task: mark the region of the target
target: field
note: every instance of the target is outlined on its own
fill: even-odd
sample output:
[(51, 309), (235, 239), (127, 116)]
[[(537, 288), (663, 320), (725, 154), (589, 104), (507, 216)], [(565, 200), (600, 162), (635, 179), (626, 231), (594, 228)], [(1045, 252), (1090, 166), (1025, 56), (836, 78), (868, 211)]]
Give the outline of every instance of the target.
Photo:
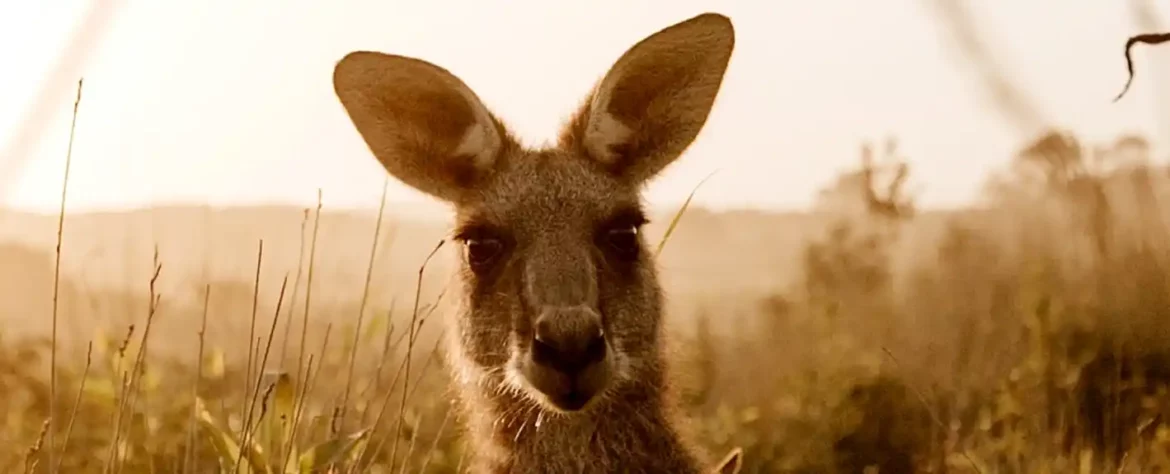
[[(1165, 321), (1170, 312), (1170, 238), (1166, 171), (1133, 154), (1138, 137), (1094, 148), (1055, 132), (1024, 148), (977, 209), (915, 212), (898, 179), (872, 163), (844, 176), (821, 197), (824, 205), (804, 214), (687, 210), (669, 238), (659, 262), (670, 300), (671, 353), (678, 368), (678, 399), (698, 443), (718, 454), (742, 446), (747, 473), (1098, 473), (1164, 472), (1170, 468), (1170, 347)], [(4, 318), (0, 339), (0, 468), (5, 472), (230, 472), (236, 463), (253, 472), (321, 472), (332, 463), (339, 472), (459, 472), (464, 456), (439, 347), (451, 248), (428, 257), (444, 236), (444, 222), (396, 218), (392, 204), (384, 214), (316, 208), (160, 209), (119, 213), (66, 215), (61, 252), (56, 252), (57, 216), (0, 213), (0, 313)], [(672, 213), (653, 219), (651, 242), (663, 238)], [(52, 318), (58, 318), (57, 350), (51, 346)]]

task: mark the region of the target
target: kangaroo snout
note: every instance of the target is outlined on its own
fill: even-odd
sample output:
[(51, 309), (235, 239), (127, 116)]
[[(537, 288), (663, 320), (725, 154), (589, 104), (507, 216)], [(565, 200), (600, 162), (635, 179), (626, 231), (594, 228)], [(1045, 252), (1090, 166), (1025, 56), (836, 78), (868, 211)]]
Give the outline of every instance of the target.
[(528, 362), (526, 366), (525, 376), (533, 386), (546, 395), (556, 407), (566, 411), (574, 411), (583, 408), (594, 396), (605, 388), (610, 376), (607, 358), (607, 345), (600, 315), (590, 307), (584, 306), (567, 307), (545, 307), (535, 321)]
[(590, 308), (580, 306), (571, 308), (559, 308), (547, 309), (536, 319), (532, 349), (532, 355), (535, 362), (568, 373), (578, 372), (587, 366), (600, 361), (604, 358), (606, 349), (604, 335), (599, 315)]

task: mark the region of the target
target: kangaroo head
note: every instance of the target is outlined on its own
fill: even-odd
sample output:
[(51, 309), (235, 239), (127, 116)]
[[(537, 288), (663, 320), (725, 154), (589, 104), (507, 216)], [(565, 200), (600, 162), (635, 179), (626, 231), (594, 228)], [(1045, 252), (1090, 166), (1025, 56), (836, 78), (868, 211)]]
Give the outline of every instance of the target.
[(569, 122), (555, 146), (541, 149), (524, 149), (465, 83), (443, 68), (418, 59), (367, 51), (351, 52), (335, 65), (333, 77), (335, 92), (362, 138), (387, 172), (409, 186), (449, 203), (456, 212), (456, 238), (461, 244), (462, 309), (455, 323), (457, 348), (478, 373), (496, 374), (507, 387), (558, 414), (579, 411), (603, 394), (648, 373), (658, 347), (661, 297), (654, 266), (639, 229), (647, 222), (639, 196), (643, 185), (681, 155), (701, 131), (716, 97), (735, 42), (731, 21), (718, 14), (704, 14), (664, 29), (639, 42), (620, 57)]

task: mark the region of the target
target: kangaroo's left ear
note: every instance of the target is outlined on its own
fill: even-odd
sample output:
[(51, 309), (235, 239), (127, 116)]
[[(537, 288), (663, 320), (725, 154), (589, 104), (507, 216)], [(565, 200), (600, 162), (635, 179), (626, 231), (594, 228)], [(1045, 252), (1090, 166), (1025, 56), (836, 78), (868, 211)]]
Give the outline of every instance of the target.
[(734, 45), (734, 30), (730, 19), (719, 14), (707, 13), (663, 29), (636, 44), (619, 58), (561, 136), (561, 146), (571, 148), (604, 165), (623, 180), (638, 184), (650, 179), (679, 157), (694, 140), (705, 123), (721, 85)]

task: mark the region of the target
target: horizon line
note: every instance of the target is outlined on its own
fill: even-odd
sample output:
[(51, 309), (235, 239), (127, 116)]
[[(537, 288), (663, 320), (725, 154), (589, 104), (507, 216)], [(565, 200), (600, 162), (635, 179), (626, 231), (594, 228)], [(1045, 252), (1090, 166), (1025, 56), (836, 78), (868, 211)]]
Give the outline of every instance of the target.
[[(300, 209), (313, 212), (317, 204), (304, 204), (292, 201), (261, 201), (226, 204), (215, 204), (176, 200), (142, 205), (114, 206), (95, 206), (71, 211), (67, 209), (66, 216), (80, 214), (86, 215), (101, 214), (124, 214), (182, 208), (191, 209), (206, 208), (210, 210), (227, 210), (273, 208)], [(795, 206), (771, 207), (747, 205), (713, 206), (692, 202), (688, 207), (688, 212), (696, 210), (718, 214), (749, 212), (769, 214), (788, 214), (792, 213), (809, 214), (818, 212), (811, 206)], [(425, 208), (412, 211), (404, 211), (393, 207), (394, 202), (388, 201), (385, 211), (387, 215), (393, 215), (413, 217), (424, 217), (434, 215), (439, 219), (452, 211), (441, 203), (427, 203)], [(379, 205), (354, 206), (350, 205), (322, 205), (321, 213), (358, 213), (365, 214), (378, 212)], [(970, 202), (957, 205), (915, 205), (916, 212), (941, 212), (956, 211), (979, 208), (979, 202)], [(27, 209), (16, 206), (0, 205), (0, 213), (13, 213), (44, 216), (58, 216), (60, 211), (54, 210)], [(667, 212), (676, 212), (683, 206), (683, 200), (677, 203), (648, 206), (651, 213)], [(405, 207), (418, 207), (420, 202), (400, 202)]]

